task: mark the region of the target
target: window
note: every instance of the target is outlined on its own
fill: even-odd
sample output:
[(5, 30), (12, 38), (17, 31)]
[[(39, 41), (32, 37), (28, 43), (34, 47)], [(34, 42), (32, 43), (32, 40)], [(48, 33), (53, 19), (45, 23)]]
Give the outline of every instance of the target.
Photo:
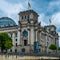
[(28, 36), (28, 32), (27, 31), (23, 31), (23, 36), (26, 37)]
[(16, 40), (17, 42), (17, 39)]
[(27, 17), (28, 21), (29, 19), (29, 14)]
[(15, 49), (15, 52), (17, 52), (17, 49)]
[(26, 20), (26, 15), (25, 18)]
[(27, 40), (24, 40), (24, 46), (27, 46)]
[(23, 15), (22, 18), (23, 20)]
[(17, 44), (16, 42), (16, 46), (17, 48)]
[(9, 51), (12, 52), (12, 49)]

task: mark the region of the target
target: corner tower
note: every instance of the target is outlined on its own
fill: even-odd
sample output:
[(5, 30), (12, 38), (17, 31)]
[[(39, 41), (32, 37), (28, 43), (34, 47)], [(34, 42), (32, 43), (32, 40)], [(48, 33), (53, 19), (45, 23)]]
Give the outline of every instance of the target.
[[(23, 50), (26, 52), (30, 52), (31, 51), (29, 50), (34, 51), (34, 42), (38, 41), (37, 35), (39, 35), (37, 33), (39, 32), (37, 31), (39, 26), (38, 20), (38, 16), (40, 16), (33, 10), (26, 10), (28, 11), (23, 11), (19, 13), (19, 20), (20, 34), (20, 46), (21, 44), (20, 49), (23, 53)], [(24, 47), (25, 48), (23, 48), (23, 47)]]

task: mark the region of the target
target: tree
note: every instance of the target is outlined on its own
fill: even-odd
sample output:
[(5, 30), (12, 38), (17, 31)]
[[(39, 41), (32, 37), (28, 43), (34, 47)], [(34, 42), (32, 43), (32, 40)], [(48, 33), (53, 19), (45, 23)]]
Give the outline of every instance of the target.
[(4, 49), (5, 51), (6, 49), (6, 51), (11, 48), (13, 47), (11, 46), (13, 46), (11, 37), (7, 34), (9, 33), (0, 33), (0, 46), (2, 53)]
[(58, 50), (60, 50), (60, 47), (58, 47)]
[(58, 49), (57, 48), (57, 47), (55, 44), (51, 44), (49, 47), (49, 49), (54, 50)]

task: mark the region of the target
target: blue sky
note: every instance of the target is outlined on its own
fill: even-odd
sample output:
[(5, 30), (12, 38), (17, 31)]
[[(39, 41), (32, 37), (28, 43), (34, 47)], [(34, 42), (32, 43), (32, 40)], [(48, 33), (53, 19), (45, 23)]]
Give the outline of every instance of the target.
[[(30, 0), (31, 8), (32, 9), (38, 13), (39, 15), (39, 23), (41, 20), (41, 24), (44, 25), (48, 25), (49, 23), (49, 19), (51, 19), (52, 23), (53, 24), (57, 27), (57, 31), (59, 34), (60, 36), (60, 0)], [(26, 10), (29, 8), (27, 6), (28, 0), (0, 0), (0, 17), (9, 17), (13, 19), (17, 24), (19, 19), (18, 18), (18, 13), (21, 11)], [(60, 42), (60, 41), (59, 40), (59, 42)], [(60, 44), (59, 43), (59, 45), (60, 45)]]

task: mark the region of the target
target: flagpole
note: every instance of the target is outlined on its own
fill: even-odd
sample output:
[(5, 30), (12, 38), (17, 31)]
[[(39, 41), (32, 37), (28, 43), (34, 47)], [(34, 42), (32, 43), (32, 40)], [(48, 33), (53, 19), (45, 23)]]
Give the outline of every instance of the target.
[(31, 8), (30, 2), (29, 1), (31, 0), (28, 0), (28, 11), (30, 7)]
[(51, 26), (51, 19), (49, 19), (49, 22)]

